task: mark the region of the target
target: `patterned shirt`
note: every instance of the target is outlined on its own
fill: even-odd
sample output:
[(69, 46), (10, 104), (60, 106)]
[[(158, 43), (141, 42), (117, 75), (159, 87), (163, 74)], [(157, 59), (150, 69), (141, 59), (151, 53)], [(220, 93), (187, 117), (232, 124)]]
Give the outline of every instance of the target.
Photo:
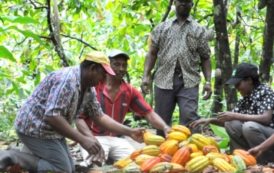
[(177, 61), (179, 62), (181, 69), (185, 88), (189, 88), (196, 87), (200, 82), (200, 68), (201, 58), (205, 58), (205, 59), (210, 57), (210, 49), (208, 43), (210, 32), (205, 28), (201, 26), (189, 16), (186, 21), (181, 25), (179, 25), (176, 19), (167, 21), (160, 24), (152, 31), (151, 35), (151, 39), (152, 43), (158, 50), (157, 57), (156, 72), (154, 78), (156, 86), (163, 89), (173, 89), (173, 81), (174, 73)]
[(74, 121), (79, 111), (84, 112), (91, 117), (96, 116), (102, 115), (102, 111), (99, 103), (96, 98), (95, 88), (91, 88), (84, 93), (82, 104), (78, 105), (81, 90), (80, 87), (80, 69), (79, 65), (74, 67), (68, 67), (58, 71), (53, 72), (46, 77), (38, 86), (32, 94), (26, 101), (19, 111), (16, 118), (15, 122), (15, 126), (16, 130), (28, 136), (37, 137), (45, 139), (56, 139), (64, 137), (55, 131), (49, 124), (45, 122), (45, 117), (57, 116), (61, 116), (65, 118), (70, 124)]
[[(100, 83), (100, 84), (96, 86), (97, 98), (101, 105), (103, 112), (119, 123), (123, 123), (125, 117), (128, 112), (132, 111), (136, 113), (140, 116), (143, 116), (152, 111), (152, 109), (150, 105), (146, 102), (138, 90), (137, 90), (129, 84), (125, 82), (123, 82), (120, 86), (120, 88), (115, 97), (114, 100), (112, 100), (106, 88), (106, 84), (104, 83)], [(109, 136), (117, 136), (117, 134), (115, 134), (99, 126), (92, 122), (91, 118), (87, 117), (89, 118), (84, 118), (85, 121), (94, 135)]]
[[(265, 85), (262, 84), (255, 88), (249, 96), (244, 97), (240, 100), (238, 102), (233, 111), (234, 112), (245, 114), (254, 115), (263, 114), (265, 111), (272, 110), (274, 111), (274, 91), (270, 88)], [(274, 127), (274, 112), (272, 115), (272, 122), (269, 126)]]

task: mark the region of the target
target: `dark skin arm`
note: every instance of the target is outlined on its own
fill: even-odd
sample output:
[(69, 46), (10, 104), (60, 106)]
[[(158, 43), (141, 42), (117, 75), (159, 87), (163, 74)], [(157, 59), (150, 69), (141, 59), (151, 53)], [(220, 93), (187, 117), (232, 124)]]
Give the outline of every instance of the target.
[(191, 123), (190, 126), (195, 127), (201, 124), (207, 124), (211, 123), (217, 125), (224, 126), (224, 122), (229, 121), (235, 120), (244, 121), (252, 121), (267, 125), (271, 122), (272, 114), (273, 111), (271, 110), (267, 110), (269, 111), (265, 111), (263, 114), (259, 115), (251, 115), (243, 114), (232, 112), (222, 112), (217, 114), (219, 115), (215, 118), (206, 118), (208, 119), (202, 118)]
[(251, 115), (243, 114), (232, 112), (222, 112), (218, 114), (218, 120), (225, 121), (237, 120), (242, 121), (252, 121), (257, 122), (259, 123), (268, 125), (271, 121), (272, 117), (272, 110), (268, 110), (263, 113), (264, 114), (258, 115)]
[(143, 142), (143, 135), (144, 129), (142, 128), (130, 128), (117, 122), (111, 118), (107, 115), (103, 113), (103, 115), (101, 116), (96, 116), (93, 120), (94, 122), (102, 127), (103, 127), (112, 132), (123, 135), (129, 136), (133, 139), (139, 142)]
[(165, 135), (167, 135), (167, 134), (170, 130), (171, 129), (163, 120), (158, 114), (153, 111), (145, 115), (145, 117), (147, 120), (154, 128), (164, 131)]
[(209, 99), (212, 93), (211, 82), (211, 65), (210, 58), (208, 57), (203, 57), (205, 58), (201, 58), (201, 65), (203, 74), (205, 78), (206, 82), (203, 88), (203, 93), (205, 93), (204, 97), (202, 98), (205, 100)]
[(59, 116), (53, 116), (51, 117), (46, 117), (45, 120), (54, 130), (63, 136), (80, 143), (81, 146), (87, 150), (89, 154), (95, 154), (100, 151), (100, 145), (96, 143), (91, 139), (90, 138), (85, 136), (78, 131), (71, 127), (68, 123), (63, 117)]
[(144, 73), (142, 81), (141, 88), (143, 93), (148, 94), (152, 83), (151, 72), (155, 65), (157, 57), (158, 49), (153, 43), (152, 43), (149, 48), (149, 50), (145, 60)]
[(253, 155), (257, 157), (267, 150), (273, 146), (274, 146), (274, 134), (272, 134), (269, 138), (259, 145), (250, 149), (248, 152)]
[(101, 146), (99, 142), (92, 133), (86, 123), (83, 119), (77, 119), (76, 122), (76, 126), (79, 131), (85, 136), (89, 137), (92, 141), (100, 146), (100, 149), (98, 153), (93, 155), (92, 157), (92, 161), (95, 162), (103, 163), (102, 162), (104, 161), (105, 157), (104, 151)]
[(199, 125), (205, 125), (212, 124), (220, 126), (224, 127), (222, 126), (224, 126), (224, 122), (220, 120), (219, 120), (216, 118), (201, 118), (195, 121), (190, 124), (190, 127), (193, 128), (197, 127)]

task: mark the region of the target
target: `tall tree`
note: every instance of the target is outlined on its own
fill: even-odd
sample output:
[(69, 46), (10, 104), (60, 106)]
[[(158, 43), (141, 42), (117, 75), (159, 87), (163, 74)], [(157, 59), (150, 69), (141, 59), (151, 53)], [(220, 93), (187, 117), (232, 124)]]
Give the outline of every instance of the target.
[[(228, 86), (224, 84), (230, 77), (232, 73), (232, 63), (230, 50), (228, 37), (226, 17), (227, 11), (227, 6), (226, 1), (220, 0), (214, 0), (214, 22), (217, 39), (216, 40), (216, 55), (218, 55), (216, 58), (217, 64), (217, 68), (221, 68), (221, 78), (216, 79), (215, 88), (216, 88), (215, 93), (217, 96), (216, 99), (219, 99), (218, 94), (222, 93), (222, 90), (224, 90), (227, 103), (227, 108), (230, 109), (235, 106), (234, 105), (235, 101), (236, 103), (236, 91)], [(216, 107), (214, 111), (222, 111), (220, 110), (216, 110)]]
[(262, 55), (262, 59), (260, 63), (260, 76), (263, 82), (269, 82), (270, 80), (270, 75), (271, 67), (274, 61), (273, 49), (274, 35), (274, 0), (260, 0), (258, 7), (260, 9), (264, 8), (265, 7), (267, 8), (266, 13), (265, 23), (264, 34), (263, 48)]

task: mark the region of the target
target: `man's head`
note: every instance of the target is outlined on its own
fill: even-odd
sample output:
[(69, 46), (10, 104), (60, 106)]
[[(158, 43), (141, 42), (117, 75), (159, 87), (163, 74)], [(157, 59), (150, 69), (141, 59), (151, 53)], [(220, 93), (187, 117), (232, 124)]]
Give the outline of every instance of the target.
[(108, 58), (104, 53), (97, 51), (95, 51), (85, 55), (83, 60), (80, 66), (82, 70), (81, 71), (85, 81), (88, 85), (94, 86), (98, 84), (99, 82), (104, 80), (107, 72), (110, 75), (115, 75), (115, 74), (110, 65), (110, 63)]
[(190, 15), (190, 12), (193, 5), (193, 0), (174, 0), (175, 7), (177, 16), (184, 17), (186, 18), (187, 17)]
[(254, 86), (256, 86), (260, 84), (259, 79), (259, 75), (257, 66), (247, 63), (240, 63), (233, 72), (232, 76), (225, 84), (234, 85), (237, 90), (244, 96), (248, 95), (252, 90)]
[(125, 52), (118, 50), (113, 50), (108, 54), (109, 60), (110, 58), (110, 63), (111, 67), (114, 71), (116, 75), (115, 77), (121, 79), (123, 79), (124, 76), (127, 72), (127, 67), (128, 63), (127, 62), (129, 58), (128, 54), (125, 53)]

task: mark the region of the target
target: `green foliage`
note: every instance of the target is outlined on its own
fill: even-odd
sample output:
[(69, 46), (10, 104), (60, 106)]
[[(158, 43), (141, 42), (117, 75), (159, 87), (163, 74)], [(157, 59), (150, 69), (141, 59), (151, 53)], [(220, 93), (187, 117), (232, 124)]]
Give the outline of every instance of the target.
[[(12, 128), (12, 123), (16, 113), (21, 104), (43, 78), (52, 71), (62, 67), (60, 59), (57, 55), (52, 44), (49, 39), (49, 31), (47, 21), (47, 12), (45, 8), (38, 8), (46, 6), (45, 1), (36, 0), (31, 1), (15, 0), (5, 0), (0, 2), (0, 97), (0, 131), (5, 131)], [(141, 81), (145, 56), (147, 49), (147, 40), (150, 32), (154, 26), (160, 23), (168, 5), (169, 0), (151, 0), (149, 1), (141, 0), (64, 0), (58, 3), (61, 31), (62, 34), (79, 38), (100, 50), (107, 51), (110, 49), (121, 49), (129, 53), (131, 57), (129, 64), (129, 73), (131, 77), (131, 83), (138, 88)], [(263, 34), (265, 10), (258, 11), (256, 7), (257, 1), (250, 1), (232, 0), (227, 2), (229, 3), (227, 16), (229, 39), (231, 50), (233, 56), (236, 34), (240, 34), (240, 43), (239, 62), (246, 61), (258, 64), (262, 53)], [(212, 1), (208, 0), (195, 0), (195, 5), (193, 9), (193, 16), (202, 24), (214, 30), (213, 21), (213, 10)], [(62, 44), (70, 65), (77, 65), (81, 56), (81, 52), (85, 53), (92, 50), (78, 41), (67, 37), (61, 37)], [(212, 101), (204, 101), (200, 99), (199, 115), (207, 117), (210, 115), (210, 110)], [(214, 54), (214, 41), (211, 41), (213, 72), (216, 66)], [(235, 25), (237, 8), (241, 13), (240, 25)], [(178, 122), (178, 107), (174, 114), (173, 124)], [(175, 16), (173, 8), (170, 13), (170, 17)], [(146, 96), (147, 100), (152, 103), (151, 96)]]

